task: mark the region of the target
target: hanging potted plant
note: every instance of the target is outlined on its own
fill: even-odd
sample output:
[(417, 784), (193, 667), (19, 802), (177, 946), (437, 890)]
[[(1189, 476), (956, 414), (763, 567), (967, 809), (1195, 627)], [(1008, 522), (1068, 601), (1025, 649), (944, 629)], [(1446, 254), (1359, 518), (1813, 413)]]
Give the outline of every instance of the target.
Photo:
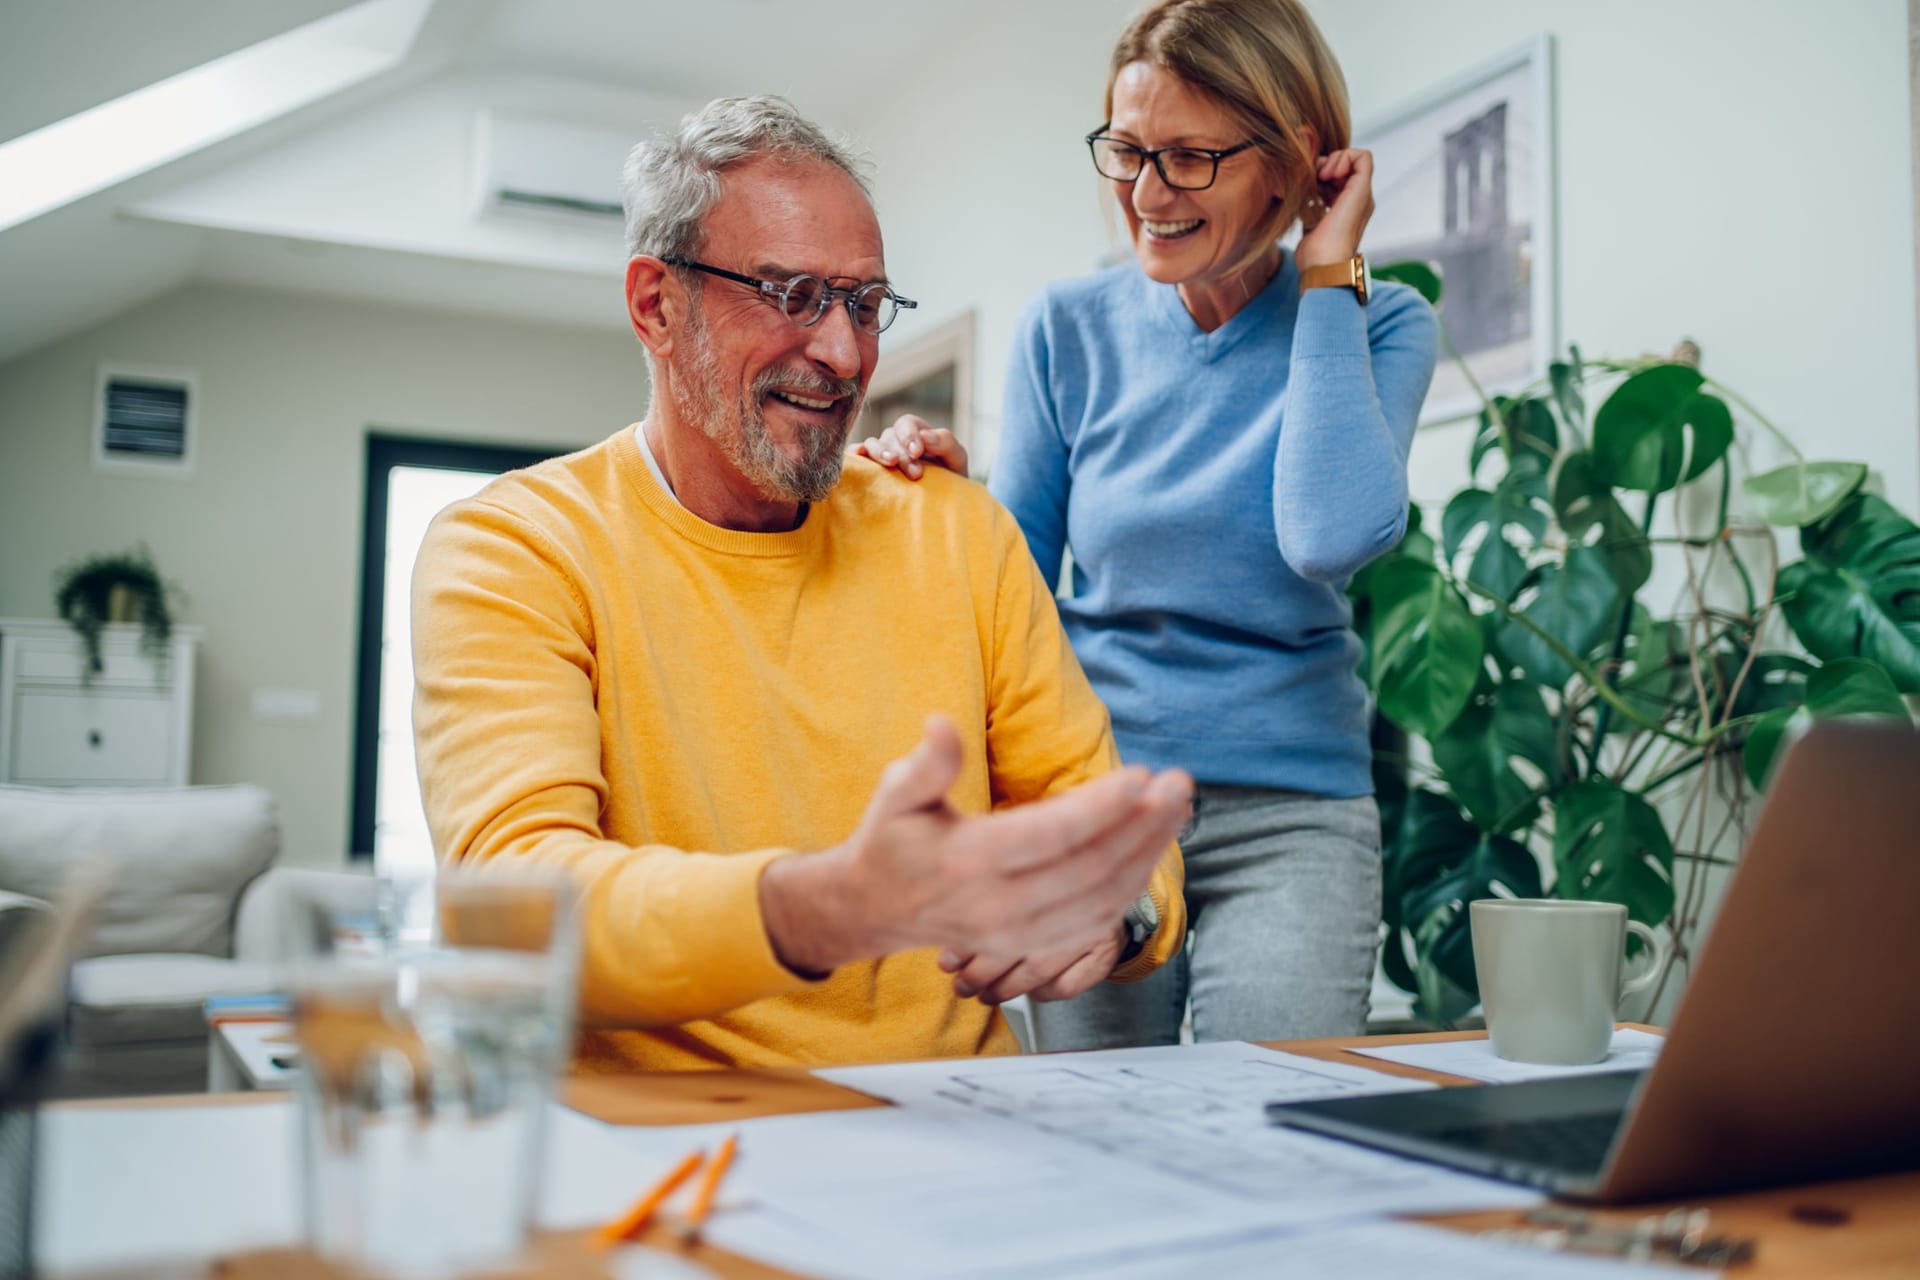
[(156, 660), (165, 659), (173, 626), (165, 587), (144, 544), (128, 552), (90, 557), (71, 564), (57, 575), (55, 601), (59, 616), (80, 634), (86, 656), (85, 677), (88, 681), (103, 669), (100, 639), (103, 627), (109, 623), (134, 622), (142, 627), (142, 650)]

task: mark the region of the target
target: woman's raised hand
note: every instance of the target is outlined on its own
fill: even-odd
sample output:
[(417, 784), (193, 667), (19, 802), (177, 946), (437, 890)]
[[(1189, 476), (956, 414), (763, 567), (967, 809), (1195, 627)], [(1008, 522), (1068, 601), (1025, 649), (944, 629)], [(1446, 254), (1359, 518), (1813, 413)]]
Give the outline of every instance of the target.
[(1296, 260), (1302, 268), (1344, 262), (1352, 258), (1359, 250), (1362, 234), (1375, 208), (1373, 189), (1374, 160), (1370, 151), (1343, 148), (1318, 159), (1316, 174), (1324, 206), (1319, 218), (1303, 236), (1296, 251)]
[(914, 415), (903, 415), (876, 437), (858, 442), (854, 451), (913, 480), (919, 479), (927, 465), (943, 466), (963, 477), (968, 476), (968, 454), (952, 431), (934, 426)]

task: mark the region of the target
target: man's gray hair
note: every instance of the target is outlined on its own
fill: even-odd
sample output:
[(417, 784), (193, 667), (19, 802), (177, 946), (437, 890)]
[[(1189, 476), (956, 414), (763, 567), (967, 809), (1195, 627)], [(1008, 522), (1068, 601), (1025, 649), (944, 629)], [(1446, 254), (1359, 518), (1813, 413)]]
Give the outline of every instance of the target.
[(628, 255), (695, 257), (702, 241), (704, 220), (721, 196), (721, 173), (731, 165), (750, 158), (769, 156), (792, 161), (817, 160), (844, 170), (871, 197), (862, 160), (850, 148), (801, 116), (787, 100), (771, 95), (718, 99), (684, 118), (675, 134), (658, 136), (633, 148), (624, 167), (623, 197)]

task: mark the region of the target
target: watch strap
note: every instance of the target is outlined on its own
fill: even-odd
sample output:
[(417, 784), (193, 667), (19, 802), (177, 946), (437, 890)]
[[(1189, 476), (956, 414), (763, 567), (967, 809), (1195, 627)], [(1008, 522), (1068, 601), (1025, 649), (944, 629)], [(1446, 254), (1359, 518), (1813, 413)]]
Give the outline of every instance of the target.
[(1300, 289), (1303, 294), (1309, 289), (1327, 287), (1351, 288), (1360, 302), (1365, 303), (1368, 299), (1369, 286), (1365, 255), (1356, 254), (1345, 261), (1302, 268), (1299, 273)]
[(1127, 908), (1122, 920), (1129, 936), (1117, 963), (1124, 964), (1138, 956), (1158, 929), (1160, 921), (1158, 908), (1150, 893), (1144, 893)]

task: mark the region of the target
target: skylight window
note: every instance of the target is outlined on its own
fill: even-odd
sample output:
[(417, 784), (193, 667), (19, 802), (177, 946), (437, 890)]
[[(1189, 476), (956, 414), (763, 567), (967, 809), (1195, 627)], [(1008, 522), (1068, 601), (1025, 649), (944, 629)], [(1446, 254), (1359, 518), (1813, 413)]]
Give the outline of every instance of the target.
[(0, 232), (344, 90), (397, 66), (407, 53), (432, 0), (366, 0), (354, 6), (0, 144)]

